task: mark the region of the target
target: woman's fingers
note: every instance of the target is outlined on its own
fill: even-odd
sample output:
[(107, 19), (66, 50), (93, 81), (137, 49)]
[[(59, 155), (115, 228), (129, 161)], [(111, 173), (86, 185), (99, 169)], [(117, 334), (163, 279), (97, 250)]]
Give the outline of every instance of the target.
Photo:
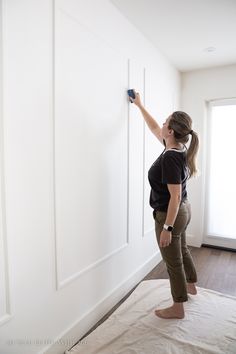
[(167, 235), (165, 231), (162, 231), (160, 237), (160, 247), (166, 247), (170, 245), (172, 238), (171, 232), (170, 234), (168, 233)]
[(129, 102), (131, 102), (137, 105), (137, 106), (140, 105), (141, 101), (140, 100), (140, 96), (138, 92), (136, 92), (133, 88), (134, 95), (135, 93), (135, 98), (131, 97), (128, 95), (129, 96), (128, 99), (129, 97)]
[(134, 90), (135, 95), (135, 99), (133, 99), (133, 102), (138, 104), (140, 101), (140, 97), (139, 93)]

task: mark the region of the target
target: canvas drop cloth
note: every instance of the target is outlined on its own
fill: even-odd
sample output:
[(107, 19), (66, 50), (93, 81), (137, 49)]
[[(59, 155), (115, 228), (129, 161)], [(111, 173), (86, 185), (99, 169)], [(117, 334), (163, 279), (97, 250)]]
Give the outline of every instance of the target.
[(185, 310), (185, 319), (162, 319), (157, 317), (154, 313), (154, 309), (167, 307), (172, 304), (169, 281), (165, 279), (160, 280), (152, 280), (142, 281), (134, 291), (118, 309), (104, 322), (91, 333), (69, 351), (64, 352), (67, 354), (203, 354), (207, 353), (216, 354), (236, 354), (236, 297), (231, 296), (210, 290), (198, 287), (198, 295), (189, 295), (189, 300), (184, 304)]

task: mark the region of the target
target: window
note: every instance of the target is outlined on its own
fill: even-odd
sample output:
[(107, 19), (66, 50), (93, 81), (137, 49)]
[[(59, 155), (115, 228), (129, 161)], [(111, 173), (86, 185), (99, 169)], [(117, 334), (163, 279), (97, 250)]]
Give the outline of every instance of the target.
[(236, 151), (236, 100), (225, 100), (220, 102), (220, 101), (211, 102), (210, 107), (210, 113), (208, 131), (207, 172), (206, 178), (207, 186), (207, 196), (206, 231), (207, 236), (213, 236), (236, 239)]

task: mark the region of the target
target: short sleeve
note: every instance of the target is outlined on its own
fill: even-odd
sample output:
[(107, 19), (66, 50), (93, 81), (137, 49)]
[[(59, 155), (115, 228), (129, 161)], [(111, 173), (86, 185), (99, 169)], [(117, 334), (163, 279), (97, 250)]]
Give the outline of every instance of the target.
[(179, 153), (166, 152), (163, 156), (162, 163), (162, 183), (165, 184), (181, 184), (182, 182), (182, 177), (181, 179), (182, 173), (182, 164), (180, 159), (178, 155), (175, 155)]

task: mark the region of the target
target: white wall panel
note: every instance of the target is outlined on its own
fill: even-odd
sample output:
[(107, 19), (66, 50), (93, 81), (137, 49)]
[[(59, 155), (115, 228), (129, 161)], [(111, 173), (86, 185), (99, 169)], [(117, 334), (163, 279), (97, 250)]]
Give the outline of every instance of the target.
[(97, 261), (119, 250), (127, 241), (128, 189), (128, 121), (127, 99), (125, 93), (128, 83), (128, 60), (96, 34), (81, 24), (75, 14), (71, 15), (61, 9), (56, 8), (55, 25), (55, 168), (57, 260), (59, 284), (64, 282), (88, 267), (97, 263)]
[[(144, 157), (145, 145), (144, 136), (145, 122), (138, 108), (133, 104), (129, 104), (130, 126), (130, 159), (129, 163), (130, 173), (130, 201), (129, 205), (130, 221), (130, 235), (132, 235), (132, 241), (136, 242), (141, 239), (143, 228), (143, 187), (145, 178), (143, 169), (144, 163)], [(144, 104), (145, 102), (145, 92), (144, 77), (145, 69), (142, 62), (137, 59), (130, 60), (130, 83), (129, 87), (134, 89), (139, 93)]]

